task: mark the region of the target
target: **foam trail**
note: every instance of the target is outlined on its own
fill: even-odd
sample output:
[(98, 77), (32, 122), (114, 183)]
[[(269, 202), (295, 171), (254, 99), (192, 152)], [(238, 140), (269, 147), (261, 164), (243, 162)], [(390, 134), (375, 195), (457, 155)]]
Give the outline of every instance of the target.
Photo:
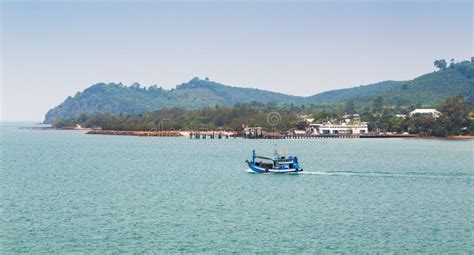
[[(291, 173), (286, 174), (305, 175), (312, 175), (335, 176), (344, 176), (367, 177), (393, 177), (416, 178), (457, 178), (470, 179), (468, 180), (474, 179), (474, 175), (470, 174), (462, 173), (441, 173), (419, 172), (410, 172), (400, 173), (392, 172), (394, 173), (386, 172), (367, 172), (345, 171), (308, 171), (304, 170), (303, 172)], [(258, 174), (251, 170), (252, 169), (247, 169), (246, 172), (249, 173)], [(267, 174), (272, 174), (271, 172)]]
[(384, 177), (405, 176), (405, 174), (390, 173), (382, 172), (363, 172), (343, 171), (304, 171), (300, 173), (302, 174), (317, 175), (340, 176), (358, 176), (375, 177), (379, 176)]
[(299, 174), (317, 175), (355, 175), (355, 173), (349, 172), (334, 172), (316, 171), (304, 171)]
[(460, 173), (450, 173), (446, 174), (436, 173), (417, 173), (413, 172), (401, 173), (377, 172), (364, 172), (342, 171), (304, 171), (299, 174), (316, 175), (341, 176), (346, 176), (369, 177), (400, 177), (423, 178), (466, 178), (471, 179), (469, 178), (474, 178), (474, 176), (470, 174)]

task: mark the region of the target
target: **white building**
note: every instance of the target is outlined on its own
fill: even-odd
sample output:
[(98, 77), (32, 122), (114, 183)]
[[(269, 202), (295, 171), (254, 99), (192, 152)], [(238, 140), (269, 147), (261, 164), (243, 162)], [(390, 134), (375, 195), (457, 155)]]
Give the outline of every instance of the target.
[(348, 124), (344, 123), (338, 124), (333, 124), (329, 122), (325, 123), (319, 124), (310, 124), (309, 127), (309, 132), (314, 135), (331, 135), (354, 134), (367, 134), (368, 132), (368, 127), (366, 122), (362, 122), (358, 124)]
[(441, 112), (440, 112), (435, 109), (415, 109), (414, 111), (410, 112), (410, 117), (414, 116), (415, 115), (431, 115), (436, 118), (438, 118), (441, 114)]
[(368, 134), (368, 127), (367, 122), (361, 122), (360, 116), (357, 114), (350, 114), (348, 115), (343, 115), (342, 119), (329, 121), (322, 123), (316, 123), (318, 124), (310, 123), (314, 120), (305, 119), (308, 123), (307, 133), (314, 135), (332, 135), (355, 134)]
[(245, 126), (243, 130), (243, 135), (249, 137), (258, 137), (262, 135), (263, 133), (263, 129), (260, 127), (247, 127)]

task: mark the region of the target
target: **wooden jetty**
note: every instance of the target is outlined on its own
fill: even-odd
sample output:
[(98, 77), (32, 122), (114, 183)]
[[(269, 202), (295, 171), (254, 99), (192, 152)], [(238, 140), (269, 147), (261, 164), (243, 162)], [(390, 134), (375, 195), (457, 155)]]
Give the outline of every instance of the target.
[(418, 135), (408, 134), (367, 134), (365, 135), (361, 135), (360, 138), (410, 138), (419, 137)]
[(268, 132), (264, 131), (258, 135), (247, 135), (243, 134), (241, 137), (249, 139), (347, 139), (370, 138), (407, 138), (418, 137), (417, 135), (395, 134), (322, 134), (318, 135), (312, 134), (290, 134), (274, 132)]
[(182, 135), (180, 132), (176, 131), (132, 131), (112, 130), (105, 130), (95, 129), (97, 130), (92, 130), (86, 133), (89, 134), (108, 135), (112, 135), (133, 136), (149, 136), (168, 137), (181, 137)]
[(242, 133), (240, 136), (247, 139), (317, 139), (340, 138), (360, 138), (360, 134), (341, 134), (335, 135), (329, 134), (325, 135), (305, 134), (295, 134), (283, 132), (267, 131), (261, 131), (263, 132), (248, 134), (250, 133)]

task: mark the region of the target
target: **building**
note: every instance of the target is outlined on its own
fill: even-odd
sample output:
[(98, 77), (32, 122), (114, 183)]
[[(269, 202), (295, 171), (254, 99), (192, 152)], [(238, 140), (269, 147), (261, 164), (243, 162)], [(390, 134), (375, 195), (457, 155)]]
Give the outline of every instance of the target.
[(351, 115), (344, 115), (340, 121), (328, 121), (324, 123), (315, 123), (317, 124), (310, 123), (307, 132), (313, 135), (334, 135), (357, 134), (368, 134), (368, 126), (366, 122), (361, 122), (359, 114), (353, 114)]
[(249, 127), (245, 126), (242, 131), (243, 136), (246, 137), (257, 138), (262, 137), (263, 133), (263, 129), (260, 127)]
[(368, 126), (366, 122), (362, 122), (358, 124), (345, 124), (347, 123), (334, 124), (330, 122), (318, 124), (309, 124), (309, 133), (313, 135), (333, 135), (356, 134), (368, 134)]
[(410, 117), (414, 116), (415, 115), (430, 115), (436, 118), (438, 118), (441, 114), (442, 113), (438, 111), (435, 109), (415, 109), (414, 111), (410, 112)]

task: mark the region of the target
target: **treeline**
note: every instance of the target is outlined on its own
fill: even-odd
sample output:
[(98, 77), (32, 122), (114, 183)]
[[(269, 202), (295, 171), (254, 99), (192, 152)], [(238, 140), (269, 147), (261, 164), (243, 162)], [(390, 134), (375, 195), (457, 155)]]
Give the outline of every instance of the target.
[(280, 105), (270, 103), (266, 104), (260, 103), (249, 103), (237, 104), (232, 107), (217, 107), (194, 110), (189, 110), (177, 108), (165, 109), (140, 114), (128, 115), (99, 114), (91, 115), (82, 114), (77, 118), (55, 120), (53, 127), (73, 127), (77, 125), (89, 128), (101, 128), (105, 130), (135, 130), (139, 131), (160, 130), (214, 130), (223, 129), (240, 130), (243, 125), (254, 126), (259, 126), (269, 129), (284, 129), (295, 128), (304, 129), (306, 124), (301, 120), (301, 116), (312, 117), (318, 123), (336, 120), (345, 114), (353, 114), (357, 113), (361, 116), (361, 120), (369, 123), (369, 130), (383, 132), (405, 132), (427, 136), (442, 136), (468, 134), (474, 134), (473, 107), (461, 97), (448, 98), (436, 108), (442, 115), (438, 117), (427, 115), (410, 116), (409, 112), (415, 107), (404, 108), (385, 106), (383, 97), (376, 97), (369, 106), (357, 111), (353, 101), (349, 100), (346, 104), (323, 108), (312, 105), (303, 105), (297, 106), (292, 104)]
[(384, 132), (399, 132), (397, 133), (407, 132), (411, 134), (417, 134), (423, 136), (435, 136), (442, 137), (450, 135), (474, 135), (474, 125), (473, 106), (468, 103), (461, 97), (448, 98), (435, 108), (442, 114), (438, 117), (427, 114), (410, 116), (409, 111), (404, 111), (400, 109), (383, 107), (381, 111), (374, 108), (370, 111), (366, 111), (361, 114), (361, 118), (369, 123), (369, 130)]
[[(310, 105), (303, 106), (268, 104), (254, 102), (252, 103), (244, 103), (229, 107), (216, 106), (212, 108), (207, 108), (194, 110), (190, 110), (179, 108), (163, 109), (155, 111), (132, 115), (115, 115), (106, 113), (104, 114), (88, 115), (82, 114), (78, 118), (60, 119), (53, 122), (53, 127), (71, 127), (78, 124), (83, 127), (94, 128), (101, 128), (105, 130), (137, 130), (141, 131), (150, 130), (210, 130), (225, 129), (240, 130), (243, 125), (264, 127), (269, 129), (276, 128), (281, 129), (294, 127), (298, 124), (300, 114), (310, 114), (316, 110), (316, 106)], [(273, 112), (278, 113), (272, 115), (274, 119), (271, 122), (267, 120), (268, 115)]]

